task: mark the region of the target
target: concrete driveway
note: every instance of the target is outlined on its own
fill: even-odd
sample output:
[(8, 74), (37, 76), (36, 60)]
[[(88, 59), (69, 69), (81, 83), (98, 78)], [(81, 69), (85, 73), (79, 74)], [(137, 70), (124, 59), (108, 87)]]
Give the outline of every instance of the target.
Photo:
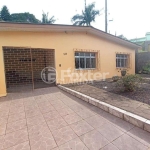
[(36, 90), (33, 92), (13, 93), (4, 98), (0, 98), (0, 150), (148, 150), (150, 147), (150, 133), (136, 127), (122, 120), (107, 113), (102, 110), (71, 95), (65, 93), (61, 91), (56, 87), (50, 87), (52, 88), (40, 89)]

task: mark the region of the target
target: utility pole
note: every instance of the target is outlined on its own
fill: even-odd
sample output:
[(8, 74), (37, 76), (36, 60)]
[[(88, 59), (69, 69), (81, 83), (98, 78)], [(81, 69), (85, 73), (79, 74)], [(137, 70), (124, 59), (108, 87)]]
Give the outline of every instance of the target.
[(85, 11), (86, 9), (86, 0), (85, 1)]
[(107, 34), (108, 21), (107, 14), (108, 16), (107, 11), (107, 0), (105, 0), (105, 31)]

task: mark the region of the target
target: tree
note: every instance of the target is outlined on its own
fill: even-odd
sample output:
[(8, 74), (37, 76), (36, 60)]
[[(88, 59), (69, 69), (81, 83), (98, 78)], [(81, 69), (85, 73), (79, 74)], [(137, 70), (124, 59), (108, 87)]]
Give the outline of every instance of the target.
[(8, 9), (7, 6), (3, 6), (0, 13), (0, 18), (4, 21), (11, 21), (11, 17)]
[(129, 40), (122, 34), (118, 36), (120, 38), (125, 40)]
[(91, 22), (95, 22), (95, 19), (98, 14), (99, 16), (100, 11), (98, 10), (93, 9), (95, 8), (95, 3), (89, 4), (91, 5), (86, 6), (86, 2), (85, 4), (85, 10), (81, 12), (83, 13), (80, 15), (81, 14), (76, 14), (76, 15), (72, 17), (72, 21), (74, 25), (78, 25), (82, 26), (83, 25), (90, 26), (91, 24)]
[(54, 22), (56, 21), (53, 15), (49, 20), (48, 13), (47, 14), (43, 12), (42, 17), (42, 23), (43, 23), (47, 24), (45, 23), (50, 24), (56, 23)]
[(36, 18), (34, 15), (27, 12), (23, 13), (17, 13), (11, 14), (11, 21), (14, 22), (18, 22), (31, 23), (39, 23), (41, 22), (37, 19)]

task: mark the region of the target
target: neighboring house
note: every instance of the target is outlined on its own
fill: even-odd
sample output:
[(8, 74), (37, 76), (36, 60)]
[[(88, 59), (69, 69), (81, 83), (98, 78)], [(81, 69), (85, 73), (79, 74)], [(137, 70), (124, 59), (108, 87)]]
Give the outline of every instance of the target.
[(130, 41), (141, 46), (142, 46), (142, 50), (146, 51), (150, 51), (150, 32), (147, 32), (145, 36), (146, 37), (132, 39)]
[[(64, 78), (62, 75), (63, 71), (69, 70), (75, 75), (79, 75), (83, 77), (81, 74), (84, 74), (84, 78), (80, 79), (78, 78), (74, 81), (78, 82), (85, 81), (85, 78), (92, 72), (90, 79), (94, 80), (98, 80), (100, 79), (99, 75), (96, 79), (97, 74), (102, 73), (110, 73), (105, 77), (110, 78), (115, 75), (120, 75), (120, 70), (125, 68), (128, 69), (128, 73), (133, 74), (135, 73), (135, 51), (139, 49), (140, 46), (112, 35), (91, 27), (80, 26), (64, 25), (28, 24), (18, 23), (11, 23), (1, 22), (0, 25), (0, 92), (0, 96), (5, 96), (7, 93), (7, 88), (16, 86), (18, 87), (30, 84), (35, 88), (36, 84), (41, 83), (41, 72), (44, 68), (49, 66), (56, 68), (56, 84), (62, 84), (71, 83), (71, 76), (66, 72)], [(46, 77), (46, 71), (45, 74)]]

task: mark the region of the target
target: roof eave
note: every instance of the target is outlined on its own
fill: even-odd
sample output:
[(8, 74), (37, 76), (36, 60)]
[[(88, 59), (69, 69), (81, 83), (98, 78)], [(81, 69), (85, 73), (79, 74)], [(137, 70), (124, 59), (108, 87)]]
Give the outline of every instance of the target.
[(106, 33), (103, 31), (102, 31), (90, 26), (80, 26), (68, 25), (50, 24), (38, 24), (20, 23), (16, 23), (4, 22), (0, 22), (0, 31), (23, 31), (40, 32), (85, 32), (96, 35), (96, 36), (107, 39), (108, 40), (112, 41), (119, 44), (130, 47), (134, 49), (139, 49), (142, 47), (138, 45), (129, 41), (127, 41), (125, 40), (110, 34)]

